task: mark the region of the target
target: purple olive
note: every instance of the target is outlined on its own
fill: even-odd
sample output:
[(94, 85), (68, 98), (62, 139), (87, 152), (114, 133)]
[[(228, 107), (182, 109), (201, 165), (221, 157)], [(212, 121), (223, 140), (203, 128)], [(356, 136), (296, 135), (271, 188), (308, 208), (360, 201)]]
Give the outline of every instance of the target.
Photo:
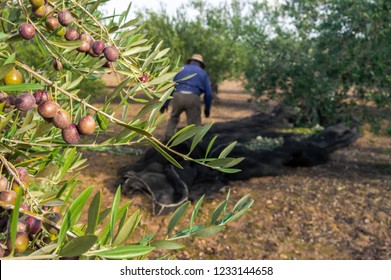
[(33, 95), (36, 101), (36, 104), (39, 105), (44, 102), (50, 99), (49, 93), (47, 91), (43, 90), (38, 90), (36, 91), (35, 91)]
[(69, 144), (77, 144), (80, 140), (80, 135), (77, 126), (74, 124), (72, 124), (67, 127), (63, 129), (62, 130), (62, 137), (65, 142)]
[(107, 60), (111, 62), (113, 62), (117, 60), (119, 55), (119, 53), (115, 46), (109, 46), (104, 49), (104, 55)]
[(92, 116), (88, 115), (88, 116), (83, 117), (79, 120), (78, 125), (78, 129), (81, 134), (85, 135), (89, 135), (93, 134), (96, 128), (96, 124), (94, 119)]
[(68, 10), (63, 10), (58, 12), (58, 17), (59, 23), (63, 26), (69, 26), (73, 21), (74, 20), (72, 15), (70, 11)]
[(23, 93), (16, 98), (15, 102), (15, 106), (18, 110), (23, 111), (27, 111), (33, 108), (36, 103), (36, 101), (33, 95), (29, 93)]
[(53, 118), (56, 113), (60, 108), (59, 104), (53, 101), (49, 100), (42, 103), (38, 106), (38, 113), (44, 118)]
[(105, 48), (105, 45), (103, 41), (99, 40), (95, 41), (92, 45), (92, 49), (94, 53), (98, 55), (102, 54)]
[(26, 222), (29, 224), (30, 228), (30, 234), (34, 234), (33, 235), (39, 232), (42, 228), (42, 221), (30, 216), (29, 215), (26, 219)]
[(22, 23), (19, 28), (19, 33), (21, 37), (27, 40), (32, 40), (30, 39), (34, 38), (36, 31), (35, 32), (35, 27), (31, 24), (26, 23)]
[(66, 128), (67, 127), (71, 124), (71, 117), (69, 113), (65, 110), (61, 109), (59, 109), (54, 116), (52, 120), (55, 127), (62, 129)]
[(76, 29), (70, 28), (72, 29), (68, 29), (66, 30), (65, 39), (68, 41), (74, 41), (78, 39), (79, 39), (79, 33)]

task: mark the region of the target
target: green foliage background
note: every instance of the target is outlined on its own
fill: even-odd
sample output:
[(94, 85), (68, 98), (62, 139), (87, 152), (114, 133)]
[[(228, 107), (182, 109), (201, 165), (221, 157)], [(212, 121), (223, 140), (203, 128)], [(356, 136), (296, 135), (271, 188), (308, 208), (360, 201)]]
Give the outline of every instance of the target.
[[(360, 123), (369, 120), (376, 126), (382, 118), (376, 120), (365, 105), (370, 102), (381, 108), (389, 108), (391, 81), (391, 49), (390, 45), (391, 31), (391, 2), (386, 0), (314, 0), (286, 0), (270, 5), (269, 1), (244, 1), (232, 0), (218, 5), (208, 4), (203, 1), (188, 1), (188, 4), (177, 11), (176, 15), (170, 16), (163, 12), (140, 12), (146, 29), (151, 34), (162, 40), (174, 51), (170, 54), (175, 58), (181, 56), (183, 61), (194, 52), (202, 53), (208, 65), (207, 70), (215, 82), (219, 83), (225, 79), (245, 79), (247, 88), (257, 96), (265, 95), (280, 101), (293, 108), (296, 113), (296, 124), (310, 126), (317, 124), (328, 125), (341, 121)], [(192, 13), (186, 13), (184, 8), (192, 8)]]

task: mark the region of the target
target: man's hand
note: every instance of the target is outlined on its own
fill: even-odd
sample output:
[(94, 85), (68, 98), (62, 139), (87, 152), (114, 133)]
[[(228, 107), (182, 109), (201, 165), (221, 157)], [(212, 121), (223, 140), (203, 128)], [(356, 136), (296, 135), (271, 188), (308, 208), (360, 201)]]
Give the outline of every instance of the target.
[(161, 115), (162, 114), (167, 110), (169, 109), (165, 106), (162, 106), (159, 111), (160, 111)]
[(210, 115), (210, 111), (206, 109), (205, 108), (204, 113), (206, 118), (209, 118)]

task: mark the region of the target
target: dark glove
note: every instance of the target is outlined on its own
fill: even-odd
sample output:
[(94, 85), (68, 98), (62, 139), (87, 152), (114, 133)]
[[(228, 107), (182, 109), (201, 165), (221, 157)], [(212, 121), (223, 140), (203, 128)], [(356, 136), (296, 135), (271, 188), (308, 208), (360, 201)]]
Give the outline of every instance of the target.
[(159, 111), (160, 111), (161, 115), (162, 114), (167, 110), (169, 109), (165, 106), (162, 106)]
[(210, 111), (207, 109), (205, 109), (204, 112), (206, 118), (209, 118), (210, 114)]

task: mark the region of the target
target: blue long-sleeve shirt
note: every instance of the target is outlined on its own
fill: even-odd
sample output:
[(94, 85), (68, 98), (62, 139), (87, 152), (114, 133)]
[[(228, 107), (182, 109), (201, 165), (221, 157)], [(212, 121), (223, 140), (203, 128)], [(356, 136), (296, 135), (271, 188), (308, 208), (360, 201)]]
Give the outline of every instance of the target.
[[(176, 83), (175, 90), (178, 91), (191, 92), (200, 96), (203, 92), (204, 96), (205, 110), (210, 111), (212, 96), (212, 91), (210, 82), (209, 78), (207, 74), (200, 66), (192, 64), (186, 64), (180, 72), (173, 78)], [(190, 75), (194, 75), (189, 79), (181, 80)]]

